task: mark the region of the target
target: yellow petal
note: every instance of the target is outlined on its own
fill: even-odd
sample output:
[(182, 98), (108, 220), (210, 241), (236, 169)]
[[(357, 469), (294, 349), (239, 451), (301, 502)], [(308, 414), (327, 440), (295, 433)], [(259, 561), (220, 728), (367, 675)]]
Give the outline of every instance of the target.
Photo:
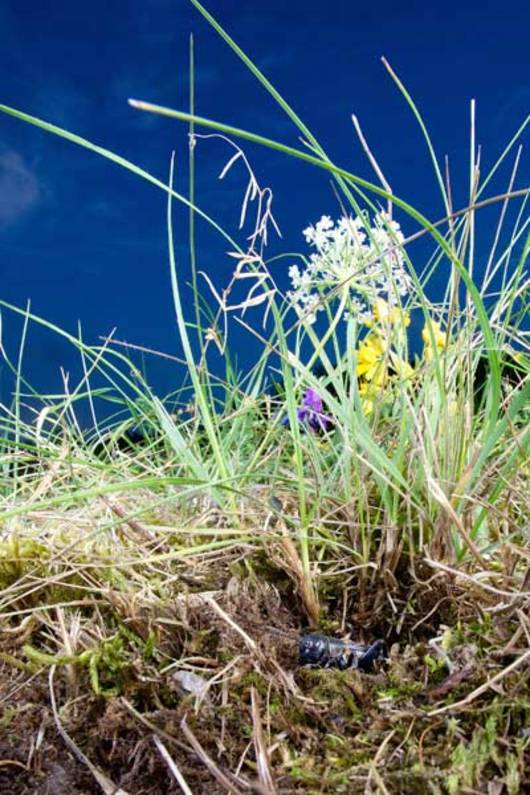
[(374, 305), (373, 310), (374, 317), (376, 321), (396, 326), (397, 325), (409, 326), (410, 322), (410, 315), (399, 307), (390, 307), (387, 301), (381, 298), (377, 298)]
[(439, 324), (435, 321), (431, 321), (429, 330), (429, 324), (425, 324), (422, 333), (422, 337), (425, 347), (432, 347), (431, 331), (436, 346), (439, 351), (444, 350), (446, 339), (446, 335), (442, 330)]

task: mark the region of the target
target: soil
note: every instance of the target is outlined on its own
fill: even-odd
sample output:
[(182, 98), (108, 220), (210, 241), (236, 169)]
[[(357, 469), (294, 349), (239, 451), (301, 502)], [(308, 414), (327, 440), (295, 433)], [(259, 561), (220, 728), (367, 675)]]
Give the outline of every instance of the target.
[[(373, 612), (371, 626), (366, 605), (336, 601), (320, 629), (336, 637), (358, 633), (354, 640), (385, 639), (389, 657), (372, 671), (301, 668), (298, 663), (298, 640), (308, 629), (297, 595), (285, 588), (232, 578), (218, 592), (192, 593), (167, 605), (126, 606), (120, 596), (110, 597), (107, 620), (121, 642), (99, 660), (99, 695), (87, 666), (58, 665), (52, 685), (58, 712), (53, 715), (48, 666), (36, 665), (32, 673), (16, 668), (8, 654), (27, 665), (22, 640), (12, 633), (2, 636), (0, 666), (0, 793), (12, 795), (90, 795), (103, 791), (86, 764), (71, 751), (57, 727), (57, 720), (81, 753), (119, 788), (130, 795), (159, 795), (182, 792), (153, 738), (158, 736), (194, 795), (234, 792), (275, 793), (279, 795), (342, 793), (515, 793), (525, 790), (523, 732), (528, 723), (528, 666), (517, 669), (500, 683), (452, 712), (430, 715), (436, 708), (460, 701), (517, 657), (517, 611), (480, 623), (488, 604), (476, 605), (477, 594), (448, 599), (449, 589), (415, 594), (415, 611), (404, 610), (399, 625), (390, 603)], [(211, 686), (198, 696), (181, 688), (174, 675), (176, 669), (192, 671)], [(407, 608), (407, 591), (403, 588), (393, 594), (393, 607)], [(433, 647), (427, 640), (443, 633), (443, 625), (453, 627), (451, 637)], [(464, 750), (476, 742), (475, 766), (468, 769)], [(268, 762), (258, 764), (262, 746), (268, 747)], [(489, 644), (493, 643), (505, 653), (492, 656)], [(39, 642), (37, 628), (31, 644)], [(509, 770), (503, 760), (512, 757)], [(464, 747), (460, 761), (456, 749)]]

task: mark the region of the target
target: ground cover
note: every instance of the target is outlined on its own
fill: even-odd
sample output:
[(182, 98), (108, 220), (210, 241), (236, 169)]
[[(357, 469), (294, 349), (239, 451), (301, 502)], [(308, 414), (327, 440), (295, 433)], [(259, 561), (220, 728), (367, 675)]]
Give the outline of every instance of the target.
[[(138, 346), (125, 346), (111, 337), (94, 346), (24, 309), (1, 303), (3, 322), (21, 322), (21, 343), (15, 354), (1, 345), (3, 364), (13, 372), (13, 400), (0, 408), (0, 791), (12, 793), (332, 793), (482, 793), (515, 795), (529, 786), (528, 729), (530, 466), (528, 306), (528, 189), (516, 187), (521, 152), (516, 148), (528, 120), (518, 129), (497, 161), (486, 170), (472, 145), (468, 205), (452, 207), (451, 174), (442, 172), (417, 107), (387, 63), (387, 70), (420, 122), (446, 217), (430, 221), (391, 190), (355, 119), (354, 124), (377, 179), (371, 184), (332, 161), (300, 119), (222, 28), (192, 0), (297, 126), (306, 146), (292, 147), (194, 115), (193, 87), (188, 114), (134, 100), (132, 106), (189, 123), (190, 196), (174, 193), (172, 159), (167, 183), (78, 136), (3, 105), (0, 110), (91, 150), (157, 186), (167, 194), (168, 259), (175, 313), (188, 378), (180, 391), (161, 400), (134, 359)], [(207, 275), (209, 302), (197, 281), (195, 223), (216, 224), (194, 202), (193, 175), (200, 126), (213, 128), (230, 150), (224, 178), (236, 162), (249, 174), (240, 218), (253, 230), (241, 245), (220, 228), (234, 262), (233, 278), (221, 295)], [(306, 227), (301, 255), (286, 259), (291, 289), (279, 288), (266, 246), (276, 227), (270, 190), (259, 185), (243, 146), (250, 140), (315, 166), (332, 179), (338, 200), (336, 218), (325, 216)], [(84, 376), (59, 395), (39, 395), (26, 380), (23, 367), (27, 330), (34, 323), (61, 337), (79, 350)], [(299, 638), (316, 631), (335, 639), (365, 643), (383, 640), (385, 653), (369, 671), (300, 666)], [(191, 319), (184, 305), (172, 223), (174, 202), (188, 206), (190, 267), (195, 300)], [(236, 329), (262, 341), (262, 353), (247, 373), (235, 373), (229, 343)], [(501, 164), (513, 158), (504, 192), (485, 195)], [(426, 263), (413, 262), (411, 243), (428, 239), (432, 250)], [(447, 275), (447, 290), (435, 300), (429, 293), (431, 278), (441, 270)], [(481, 222), (486, 207), (497, 209), (496, 225)], [(101, 402), (115, 407), (115, 415), (99, 419)], [(89, 406), (90, 428), (80, 423), (80, 406)], [(485, 263), (478, 242), (483, 235), (490, 245)], [(223, 376), (210, 366), (223, 361)]]

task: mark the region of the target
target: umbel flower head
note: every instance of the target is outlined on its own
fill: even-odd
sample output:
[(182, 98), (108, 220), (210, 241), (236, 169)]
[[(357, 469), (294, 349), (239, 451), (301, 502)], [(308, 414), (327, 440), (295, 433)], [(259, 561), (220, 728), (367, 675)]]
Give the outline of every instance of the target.
[(369, 323), (374, 317), (373, 307), (384, 297), (390, 311), (398, 305), (399, 299), (409, 292), (411, 282), (405, 270), (403, 252), (401, 246), (404, 240), (398, 223), (390, 219), (384, 211), (375, 216), (371, 229), (367, 218), (355, 217), (342, 217), (335, 222), (328, 216), (323, 216), (317, 223), (306, 228), (303, 233), (307, 241), (316, 251), (310, 255), (308, 265), (302, 271), (298, 265), (290, 266), (289, 273), (293, 289), (286, 294), (298, 314), (310, 323), (314, 322), (317, 312), (323, 308), (326, 295), (332, 292), (339, 298), (348, 298), (344, 315), (353, 314), (359, 323)]

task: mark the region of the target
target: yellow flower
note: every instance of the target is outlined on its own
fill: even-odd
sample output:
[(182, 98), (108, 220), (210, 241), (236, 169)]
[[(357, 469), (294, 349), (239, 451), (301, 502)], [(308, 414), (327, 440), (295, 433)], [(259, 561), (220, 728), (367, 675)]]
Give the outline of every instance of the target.
[(386, 367), (385, 369), (384, 363), (386, 350), (385, 342), (376, 334), (372, 334), (365, 340), (361, 344), (358, 351), (356, 372), (359, 377), (363, 377), (368, 381), (376, 381), (380, 383), (384, 380)]
[(406, 380), (411, 378), (414, 374), (414, 369), (407, 361), (400, 357), (396, 354), (392, 353), (391, 360), (392, 358), (392, 365), (395, 370), (402, 380)]
[(406, 328), (410, 325), (410, 315), (400, 307), (391, 307), (383, 298), (377, 298), (373, 307), (373, 312), (374, 318), (377, 322), (388, 325), (401, 325)]
[(375, 392), (373, 384), (369, 384), (368, 382), (362, 382), (359, 386), (359, 393), (361, 400), (363, 411), (366, 416), (370, 416), (373, 412), (374, 404)]
[(440, 353), (444, 350), (446, 341), (446, 334), (441, 329), (440, 325), (435, 321), (431, 321), (429, 329), (429, 324), (425, 324), (422, 333), (422, 337), (424, 344), (424, 356), (427, 361), (431, 361), (434, 357), (431, 336), (431, 331), (434, 338), (434, 342), (438, 353)]

